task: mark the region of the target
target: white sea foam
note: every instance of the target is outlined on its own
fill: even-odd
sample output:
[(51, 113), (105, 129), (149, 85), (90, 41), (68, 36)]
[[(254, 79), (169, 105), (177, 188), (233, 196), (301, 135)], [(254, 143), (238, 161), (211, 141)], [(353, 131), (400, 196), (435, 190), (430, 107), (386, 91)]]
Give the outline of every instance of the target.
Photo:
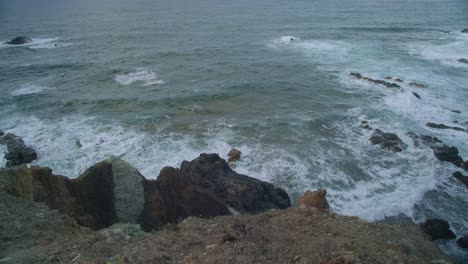
[(26, 47), (32, 49), (47, 49), (64, 47), (72, 45), (71, 43), (64, 43), (58, 42), (59, 38), (32, 38), (32, 42), (21, 45), (10, 45), (5, 43), (9, 40), (0, 41), (0, 48), (24, 47)]
[(135, 82), (142, 82), (143, 87), (144, 86), (159, 85), (166, 83), (162, 80), (160, 80), (158, 75), (156, 72), (143, 68), (137, 68), (136, 71), (125, 74), (120, 74), (115, 76), (115, 80), (119, 83), (123, 85), (129, 85)]
[(48, 87), (34, 84), (32, 83), (28, 84), (26, 84), (18, 88), (11, 92), (11, 95), (14, 96), (20, 96), (34, 94), (40, 93), (44, 91), (49, 89)]
[(4, 167), (6, 165), (6, 161), (4, 156), (7, 150), (7, 147), (4, 145), (0, 144), (0, 168)]
[(411, 43), (408, 47), (409, 54), (421, 57), (428, 60), (438, 62), (447, 66), (460, 67), (468, 68), (468, 64), (457, 61), (463, 58), (468, 60), (468, 37), (464, 36), (468, 34), (459, 33), (461, 34), (452, 39), (445, 40), (444, 43), (428, 44), (425, 42)]

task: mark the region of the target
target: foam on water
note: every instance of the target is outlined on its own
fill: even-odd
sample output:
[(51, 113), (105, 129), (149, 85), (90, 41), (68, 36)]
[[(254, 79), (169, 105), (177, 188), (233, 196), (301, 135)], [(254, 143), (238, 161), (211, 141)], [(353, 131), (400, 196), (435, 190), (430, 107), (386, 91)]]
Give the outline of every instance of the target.
[(40, 93), (50, 88), (44, 86), (33, 84), (35, 83), (31, 83), (29, 84), (25, 84), (11, 92), (11, 95), (14, 96), (22, 96), (27, 95)]
[(135, 82), (141, 82), (143, 86), (160, 85), (166, 83), (162, 80), (160, 80), (158, 75), (156, 72), (143, 68), (137, 68), (136, 71), (125, 74), (120, 74), (115, 76), (115, 80), (119, 83), (123, 85), (129, 85)]
[(20, 45), (10, 45), (5, 43), (10, 40), (8, 40), (0, 41), (0, 48), (7, 48), (22, 47), (26, 47), (32, 49), (50, 49), (55, 48), (64, 47), (72, 45), (71, 43), (62, 43), (58, 42), (59, 38), (32, 38), (32, 42), (26, 44)]
[(4, 145), (0, 144), (0, 168), (4, 167), (6, 164), (6, 162), (5, 157), (4, 157), (7, 150), (7, 147)]
[(349, 51), (350, 47), (348, 43), (341, 41), (326, 39), (302, 39), (297, 37), (291, 36), (284, 36), (273, 40), (267, 44), (268, 47), (278, 49), (289, 49), (300, 52), (308, 56), (329, 55), (333, 55), (337, 58), (345, 54)]

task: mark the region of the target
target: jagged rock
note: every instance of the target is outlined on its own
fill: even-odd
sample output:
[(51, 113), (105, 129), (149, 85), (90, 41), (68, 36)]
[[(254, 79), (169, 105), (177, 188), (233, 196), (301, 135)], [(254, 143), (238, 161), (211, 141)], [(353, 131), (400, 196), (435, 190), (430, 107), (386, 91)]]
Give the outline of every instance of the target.
[(412, 86), (420, 88), (422, 88), (426, 87), (424, 84), (415, 82), (410, 82), (409, 85)]
[(444, 161), (449, 162), (457, 166), (457, 167), (461, 167), (463, 163), (463, 162), (462, 158), (458, 155), (459, 151), (456, 147), (450, 146), (443, 144), (445, 145), (437, 145), (433, 147), (432, 147), (434, 155), (441, 161)]
[(358, 79), (362, 79), (373, 83), (382, 85), (388, 88), (400, 89), (401, 88), (398, 84), (394, 83), (391, 83), (386, 81), (373, 79), (368, 77), (364, 77), (359, 73), (353, 73), (353, 71), (350, 75)]
[(194, 184), (214, 194), (217, 198), (236, 210), (242, 213), (246, 212), (253, 213), (275, 208), (283, 209), (290, 206), (290, 199), (286, 192), (279, 188), (275, 188), (272, 184), (247, 176), (239, 174), (232, 170), (226, 161), (222, 159), (216, 154), (202, 154), (191, 162), (185, 161), (181, 163), (180, 170), (191, 178)]
[(329, 205), (327, 201), (326, 196), (327, 191), (325, 189), (321, 189), (321, 190), (314, 191), (312, 192), (308, 190), (299, 198), (298, 202), (298, 206), (300, 207), (304, 206), (307, 208), (315, 208), (322, 212), (330, 210), (329, 209)]
[(421, 224), (421, 227), (424, 232), (430, 236), (432, 240), (445, 239), (453, 239), (456, 237), (454, 233), (450, 230), (450, 227), (447, 221), (440, 219), (430, 219)]
[(37, 159), (37, 154), (34, 149), (25, 145), (24, 141), (19, 137), (13, 134), (9, 133), (0, 137), (0, 144), (5, 144), (7, 147), (7, 152), (4, 157), (7, 161), (6, 165), (7, 167), (19, 165), (29, 163)]
[(463, 236), (457, 239), (456, 244), (457, 242), (458, 246), (464, 249), (468, 249), (468, 236), (464, 235), (466, 236)]
[(6, 44), (13, 45), (21, 45), (26, 44), (32, 42), (32, 39), (28, 37), (23, 36), (19, 36), (7, 42), (6, 43)]
[(375, 145), (378, 144), (384, 149), (394, 152), (400, 152), (406, 149), (407, 145), (395, 134), (391, 133), (385, 133), (378, 129), (375, 129), (373, 134), (372, 135), (369, 140), (370, 140), (371, 144)]
[(458, 131), (465, 131), (465, 129), (459, 127), (455, 127), (449, 126), (442, 124), (430, 123), (428, 123), (425, 125), (431, 128), (442, 129), (450, 129)]
[(468, 64), (468, 59), (462, 58), (457, 60), (459, 61), (457, 62)]
[(408, 132), (407, 135), (411, 137), (413, 140), (415, 146), (419, 146), (420, 144), (424, 144), (432, 148), (433, 147), (436, 145), (442, 145), (443, 143), (442, 141), (435, 137), (424, 135), (417, 135), (416, 133), (412, 132)]
[(240, 151), (237, 149), (234, 148), (230, 150), (228, 154), (228, 163), (231, 163), (236, 161), (240, 159), (241, 155), (241, 151)]
[(468, 176), (464, 176), (462, 173), (457, 171), (458, 172), (455, 172), (451, 175), (454, 177), (458, 180), (463, 184), (464, 184), (467, 189), (468, 187)]
[(460, 32), (464, 33), (468, 33), (468, 29), (464, 29)]
[(400, 82), (404, 82), (402, 79), (398, 78), (396, 78), (395, 81)]
[(416, 98), (421, 99), (420, 95), (418, 93), (414, 92), (412, 92), (412, 93)]
[(161, 170), (157, 180), (146, 180), (144, 184), (145, 206), (140, 218), (140, 222), (144, 230), (150, 230), (159, 228), (163, 225), (169, 223), (176, 223), (185, 218), (192, 216), (208, 218), (220, 215), (230, 215), (228, 207), (211, 193), (193, 184), (191, 178), (186, 174), (177, 169), (170, 167), (166, 167)]

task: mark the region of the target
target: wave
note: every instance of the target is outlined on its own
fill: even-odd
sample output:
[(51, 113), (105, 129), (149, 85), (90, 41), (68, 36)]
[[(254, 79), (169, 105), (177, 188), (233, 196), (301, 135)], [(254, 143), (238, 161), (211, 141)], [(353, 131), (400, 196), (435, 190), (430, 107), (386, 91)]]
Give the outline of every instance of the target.
[(440, 63), (447, 66), (464, 68), (468, 68), (468, 64), (459, 62), (458, 60), (463, 59), (468, 59), (468, 33), (457, 33), (453, 32), (444, 39), (438, 43), (434, 43), (420, 42), (412, 43), (408, 45), (408, 53), (411, 55), (421, 57), (427, 60)]
[(141, 85), (146, 86), (157, 85), (161, 85), (165, 83), (163, 80), (160, 80), (158, 75), (156, 72), (143, 68), (138, 68), (133, 72), (132, 72), (125, 74), (119, 74), (115, 76), (115, 80), (119, 83), (123, 85), (129, 85), (135, 82), (140, 82), (144, 83)]
[(32, 49), (48, 49), (64, 47), (72, 45), (71, 43), (64, 43), (58, 42), (59, 38), (32, 38), (32, 42), (26, 44), (20, 45), (13, 45), (7, 44), (5, 43), (9, 40), (0, 41), (0, 48), (26, 47)]
[(34, 84), (26, 84), (15, 90), (11, 92), (11, 95), (14, 96), (20, 96), (34, 94), (40, 93), (46, 90), (51, 89), (47, 87)]

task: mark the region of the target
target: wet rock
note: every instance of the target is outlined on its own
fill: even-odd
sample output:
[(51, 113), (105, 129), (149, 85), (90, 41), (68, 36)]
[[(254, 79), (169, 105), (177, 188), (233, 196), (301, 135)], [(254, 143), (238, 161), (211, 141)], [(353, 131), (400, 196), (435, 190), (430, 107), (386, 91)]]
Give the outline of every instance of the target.
[(430, 219), (421, 224), (421, 227), (424, 232), (430, 236), (432, 240), (445, 239), (453, 239), (456, 237), (454, 233), (450, 230), (450, 227), (447, 221), (440, 219)]
[(369, 122), (365, 120), (360, 122), (362, 123), (358, 126), (365, 129), (372, 129), (368, 123)]
[(464, 29), (460, 32), (464, 33), (468, 33), (468, 29)]
[(32, 42), (32, 39), (28, 37), (23, 36), (19, 36), (7, 42), (6, 43), (6, 44), (13, 45), (21, 45), (26, 44)]
[(417, 135), (416, 133), (412, 132), (408, 132), (407, 135), (411, 137), (413, 140), (415, 146), (418, 146), (422, 144), (432, 147), (439, 144), (443, 144), (443, 142), (437, 138), (435, 137), (424, 135)]
[(322, 190), (313, 191), (313, 192), (308, 190), (300, 197), (297, 204), (299, 207), (304, 206), (307, 208), (315, 208), (322, 212), (328, 211), (330, 207), (327, 201), (326, 196), (327, 191), (324, 189), (320, 189)]
[(456, 147), (450, 146), (444, 144), (442, 145), (437, 145), (433, 147), (432, 147), (434, 155), (441, 161), (444, 161), (449, 162), (453, 164), (458, 167), (462, 166), (463, 162), (462, 158), (458, 155), (459, 153), (458, 149)]
[(457, 62), (468, 64), (468, 59), (462, 58), (457, 60), (459, 61)]
[(420, 95), (418, 93), (414, 92), (412, 92), (412, 93), (416, 98), (421, 99)]
[(7, 167), (19, 165), (29, 163), (37, 159), (37, 154), (33, 148), (26, 146), (22, 138), (10, 133), (7, 134), (0, 137), (0, 144), (5, 144), (7, 147), (7, 152), (4, 157), (7, 161), (6, 165)]
[(467, 189), (468, 187), (468, 176), (464, 176), (462, 173), (457, 171), (458, 172), (455, 172), (451, 175), (454, 177), (458, 180), (463, 184), (464, 184)]
[(395, 83), (391, 83), (383, 80), (378, 80), (367, 77), (362, 76), (360, 73), (356, 73), (352, 72), (350, 75), (358, 79), (360, 79), (368, 81), (373, 83), (382, 85), (388, 88), (398, 89), (402, 88), (397, 84)]
[(462, 166), (464, 170), (468, 171), (468, 161), (465, 161)]
[(420, 88), (422, 88), (426, 87), (424, 84), (415, 82), (410, 82), (409, 85), (412, 86)]
[(396, 78), (395, 81), (398, 82), (404, 82), (402, 79), (398, 78)]
[(393, 78), (391, 76), (387, 76), (383, 79), (390, 80)]
[(428, 123), (425, 125), (431, 128), (442, 129), (450, 129), (458, 131), (465, 131), (465, 129), (459, 127), (455, 127), (449, 126), (442, 124), (430, 123)]
[(290, 199), (286, 192), (279, 188), (275, 188), (272, 184), (247, 176), (239, 174), (232, 170), (226, 161), (222, 159), (216, 154), (202, 154), (191, 162), (183, 161), (180, 167), (181, 172), (187, 174), (192, 180), (194, 184), (208, 191), (229, 206), (242, 213), (253, 213), (271, 209), (282, 209), (290, 207)]
[(396, 134), (392, 133), (385, 133), (379, 129), (375, 129), (373, 134), (372, 135), (369, 140), (370, 140), (371, 144), (375, 145), (379, 145), (384, 149), (394, 152), (400, 152), (404, 150), (407, 146)]
[(464, 249), (468, 249), (468, 236), (464, 235), (466, 236), (463, 236), (459, 238), (458, 238), (456, 242), (458, 246)]
[(453, 109), (449, 111), (459, 114), (462, 112), (458, 110), (453, 110)]
[(231, 163), (236, 161), (240, 159), (241, 155), (241, 151), (240, 151), (237, 149), (234, 148), (230, 150), (228, 154), (228, 163)]
[(4, 131), (0, 129), (0, 136), (3, 136), (4, 135)]

